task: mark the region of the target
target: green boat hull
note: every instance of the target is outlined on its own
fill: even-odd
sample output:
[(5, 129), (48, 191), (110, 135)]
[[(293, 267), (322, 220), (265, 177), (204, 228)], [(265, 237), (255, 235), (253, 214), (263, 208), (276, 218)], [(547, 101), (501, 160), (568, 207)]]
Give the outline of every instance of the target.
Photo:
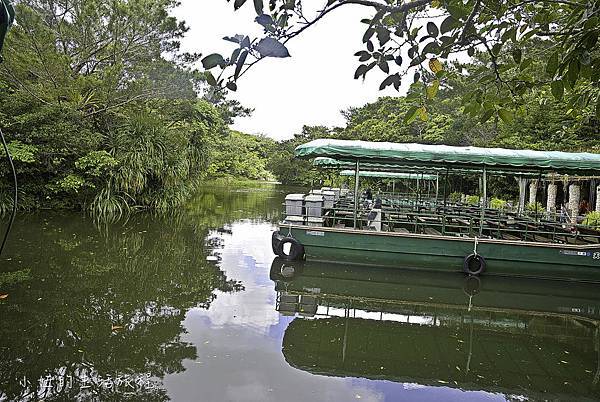
[(279, 233), (283, 235), (289, 234), (304, 246), (306, 260), (342, 262), (356, 264), (462, 272), (465, 257), (476, 252), (486, 260), (485, 275), (503, 275), (586, 281), (600, 281), (600, 245), (579, 246), (490, 239), (480, 239), (443, 236), (361, 231), (349, 229), (297, 226), (284, 226)]

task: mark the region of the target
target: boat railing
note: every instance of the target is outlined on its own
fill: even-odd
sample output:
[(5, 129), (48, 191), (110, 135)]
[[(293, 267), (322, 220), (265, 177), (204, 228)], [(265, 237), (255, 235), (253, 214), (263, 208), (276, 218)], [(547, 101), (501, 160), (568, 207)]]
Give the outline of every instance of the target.
[(458, 204), (439, 205), (435, 203), (418, 203), (404, 202), (383, 204), (373, 217), (373, 207), (362, 202), (358, 207), (358, 217), (354, 217), (354, 203), (349, 199), (339, 199), (332, 208), (325, 209), (321, 220), (312, 220), (304, 210), (303, 222), (308, 226), (319, 226), (402, 233), (465, 237), (472, 238), (476, 237), (506, 240), (567, 244), (600, 244), (600, 232), (594, 227), (556, 220), (557, 216), (533, 217), (527, 214), (517, 214), (510, 211), (488, 208), (484, 209)]

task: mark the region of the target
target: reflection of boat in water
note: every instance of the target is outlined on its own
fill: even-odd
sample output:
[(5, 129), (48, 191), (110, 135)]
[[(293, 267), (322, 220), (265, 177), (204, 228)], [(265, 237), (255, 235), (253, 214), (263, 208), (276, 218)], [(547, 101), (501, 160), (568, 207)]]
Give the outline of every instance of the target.
[(566, 289), (564, 283), (548, 281), (512, 281), (506, 278), (462, 279), (451, 274), (429, 273), (397, 270), (369, 269), (311, 263), (289, 263), (276, 258), (270, 271), (278, 293), (277, 309), (283, 314), (299, 315), (287, 327), (283, 342), (283, 354), (290, 365), (312, 373), (335, 376), (351, 376), (435, 386), (445, 386), (469, 390), (482, 390), (536, 398), (570, 400), (600, 398), (599, 332), (600, 298), (596, 286), (589, 284), (571, 284)]

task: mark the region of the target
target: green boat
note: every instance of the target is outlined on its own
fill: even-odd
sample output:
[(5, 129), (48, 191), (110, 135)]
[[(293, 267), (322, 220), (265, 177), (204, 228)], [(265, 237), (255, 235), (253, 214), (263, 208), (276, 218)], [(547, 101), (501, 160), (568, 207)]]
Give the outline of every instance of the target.
[[(406, 267), (461, 272), (471, 275), (503, 275), (588, 281), (600, 281), (600, 233), (595, 226), (584, 225), (576, 211), (561, 216), (549, 199), (545, 210), (526, 210), (523, 201), (526, 182), (541, 183), (547, 179), (549, 195), (556, 178), (597, 177), (600, 173), (600, 154), (575, 153), (413, 144), (380, 143), (338, 140), (316, 140), (297, 147), (295, 156), (303, 158), (320, 158), (324, 164), (346, 169), (352, 164), (354, 173), (354, 192), (345, 197), (337, 197), (333, 205), (323, 206), (321, 216), (315, 216), (307, 205), (315, 198), (306, 198), (303, 215), (291, 220), (289, 210), (273, 237), (273, 251), (282, 258), (321, 261), (339, 261), (359, 265)], [(373, 176), (379, 171), (384, 178), (394, 172), (421, 169), (415, 173), (429, 179), (440, 178), (434, 195), (417, 194), (411, 199), (396, 197), (390, 194), (382, 195), (379, 205), (367, 205), (360, 192), (361, 165)], [(520, 204), (517, 211), (490, 208), (486, 183), (496, 175), (515, 175), (521, 191)], [(480, 205), (469, 205), (448, 200), (448, 177), (453, 174), (479, 175), (482, 190)], [(568, 187), (570, 203), (579, 203), (579, 181)]]
[(560, 281), (527, 279), (517, 282), (503, 277), (463, 278), (450, 274), (378, 268), (367, 269), (349, 265), (308, 262), (291, 262), (276, 258), (271, 266), (271, 276), (277, 291), (277, 310), (283, 314), (296, 316), (284, 332), (282, 351), (288, 364), (301, 370), (320, 375), (365, 378), (398, 382), (419, 386), (442, 387), (498, 393), (514, 396), (514, 400), (545, 400), (592, 401), (600, 397), (600, 297), (594, 284), (574, 283), (566, 289)]

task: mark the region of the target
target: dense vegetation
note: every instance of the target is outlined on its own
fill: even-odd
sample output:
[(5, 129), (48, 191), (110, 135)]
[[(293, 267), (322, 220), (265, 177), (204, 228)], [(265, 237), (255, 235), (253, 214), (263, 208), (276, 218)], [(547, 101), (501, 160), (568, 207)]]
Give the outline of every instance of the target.
[[(19, 23), (10, 30), (3, 53), (5, 62), (0, 64), (0, 125), (7, 135), (21, 184), (20, 195), (22, 208), (80, 208), (111, 215), (132, 208), (165, 209), (183, 204), (200, 182), (217, 178), (277, 179), (286, 184), (312, 184), (325, 177), (311, 168), (310, 162), (293, 159), (293, 147), (312, 139), (325, 137), (349, 139), (581, 151), (595, 151), (600, 148), (598, 110), (590, 97), (597, 93), (598, 50), (592, 37), (597, 34), (598, 25), (584, 24), (586, 42), (575, 48), (555, 36), (521, 35), (513, 41), (512, 34), (500, 39), (498, 52), (468, 42), (470, 62), (429, 63), (430, 70), (419, 69), (406, 97), (384, 97), (373, 103), (343, 111), (346, 127), (305, 127), (291, 139), (278, 143), (268, 138), (241, 133), (228, 128), (236, 116), (250, 116), (251, 110), (228, 98), (228, 91), (237, 89), (236, 79), (250, 66), (238, 60), (256, 55), (258, 59), (288, 55), (273, 39), (247, 43), (245, 36), (227, 38), (240, 46), (229, 59), (221, 61), (217, 55), (201, 56), (179, 52), (179, 43), (188, 27), (168, 14), (178, 4), (173, 0), (119, 0), (108, 3), (97, 0), (22, 0), (16, 6)], [(386, 8), (368, 21), (370, 35), (365, 44), (370, 49), (376, 38), (382, 47), (387, 43), (385, 32), (393, 29)], [(201, 59), (204, 68), (239, 67), (223, 89), (210, 71), (200, 72), (193, 68)], [(0, 214), (11, 206), (7, 166), (0, 164)], [(265, 29), (266, 38), (289, 40), (294, 24), (270, 30), (267, 16), (256, 19)], [(463, 33), (456, 25), (434, 28), (427, 23), (428, 41), (440, 41), (435, 29), (451, 28), (452, 37)], [(460, 20), (463, 11), (451, 10), (450, 3), (438, 4), (451, 14), (448, 18)], [(295, 10), (269, 7), (279, 17)], [(327, 7), (345, 4), (350, 1), (329, 1)], [(483, 76), (499, 68), (490, 82)], [(556, 53), (558, 66), (548, 65)], [(571, 2), (550, 2), (556, 8)], [(576, 63), (571, 60), (576, 49), (580, 57)], [(488, 20), (471, 21), (475, 24), (489, 24)], [(377, 65), (385, 71), (388, 60)], [(503, 33), (511, 28), (500, 23)], [(414, 50), (412, 58), (424, 55)], [(255, 2), (258, 12), (263, 3)]]
[[(136, 0), (106, 2), (95, 0), (57, 1), (27, 0), (16, 3), (18, 22), (9, 32), (3, 54), (5, 60), (0, 66), (0, 125), (7, 136), (20, 181), (20, 206), (24, 208), (43, 207), (85, 208), (101, 213), (117, 213), (130, 208), (149, 208), (162, 209), (182, 204), (201, 179), (230, 175), (257, 179), (270, 177), (264, 168), (265, 148), (271, 141), (232, 131), (227, 127), (236, 116), (249, 114), (250, 110), (228, 99), (225, 91), (207, 90), (204, 75), (190, 68), (198, 55), (179, 53), (179, 42), (187, 30), (185, 24), (168, 15), (177, 2), (169, 0)], [(0, 173), (0, 213), (11, 205), (7, 165), (2, 163)]]

